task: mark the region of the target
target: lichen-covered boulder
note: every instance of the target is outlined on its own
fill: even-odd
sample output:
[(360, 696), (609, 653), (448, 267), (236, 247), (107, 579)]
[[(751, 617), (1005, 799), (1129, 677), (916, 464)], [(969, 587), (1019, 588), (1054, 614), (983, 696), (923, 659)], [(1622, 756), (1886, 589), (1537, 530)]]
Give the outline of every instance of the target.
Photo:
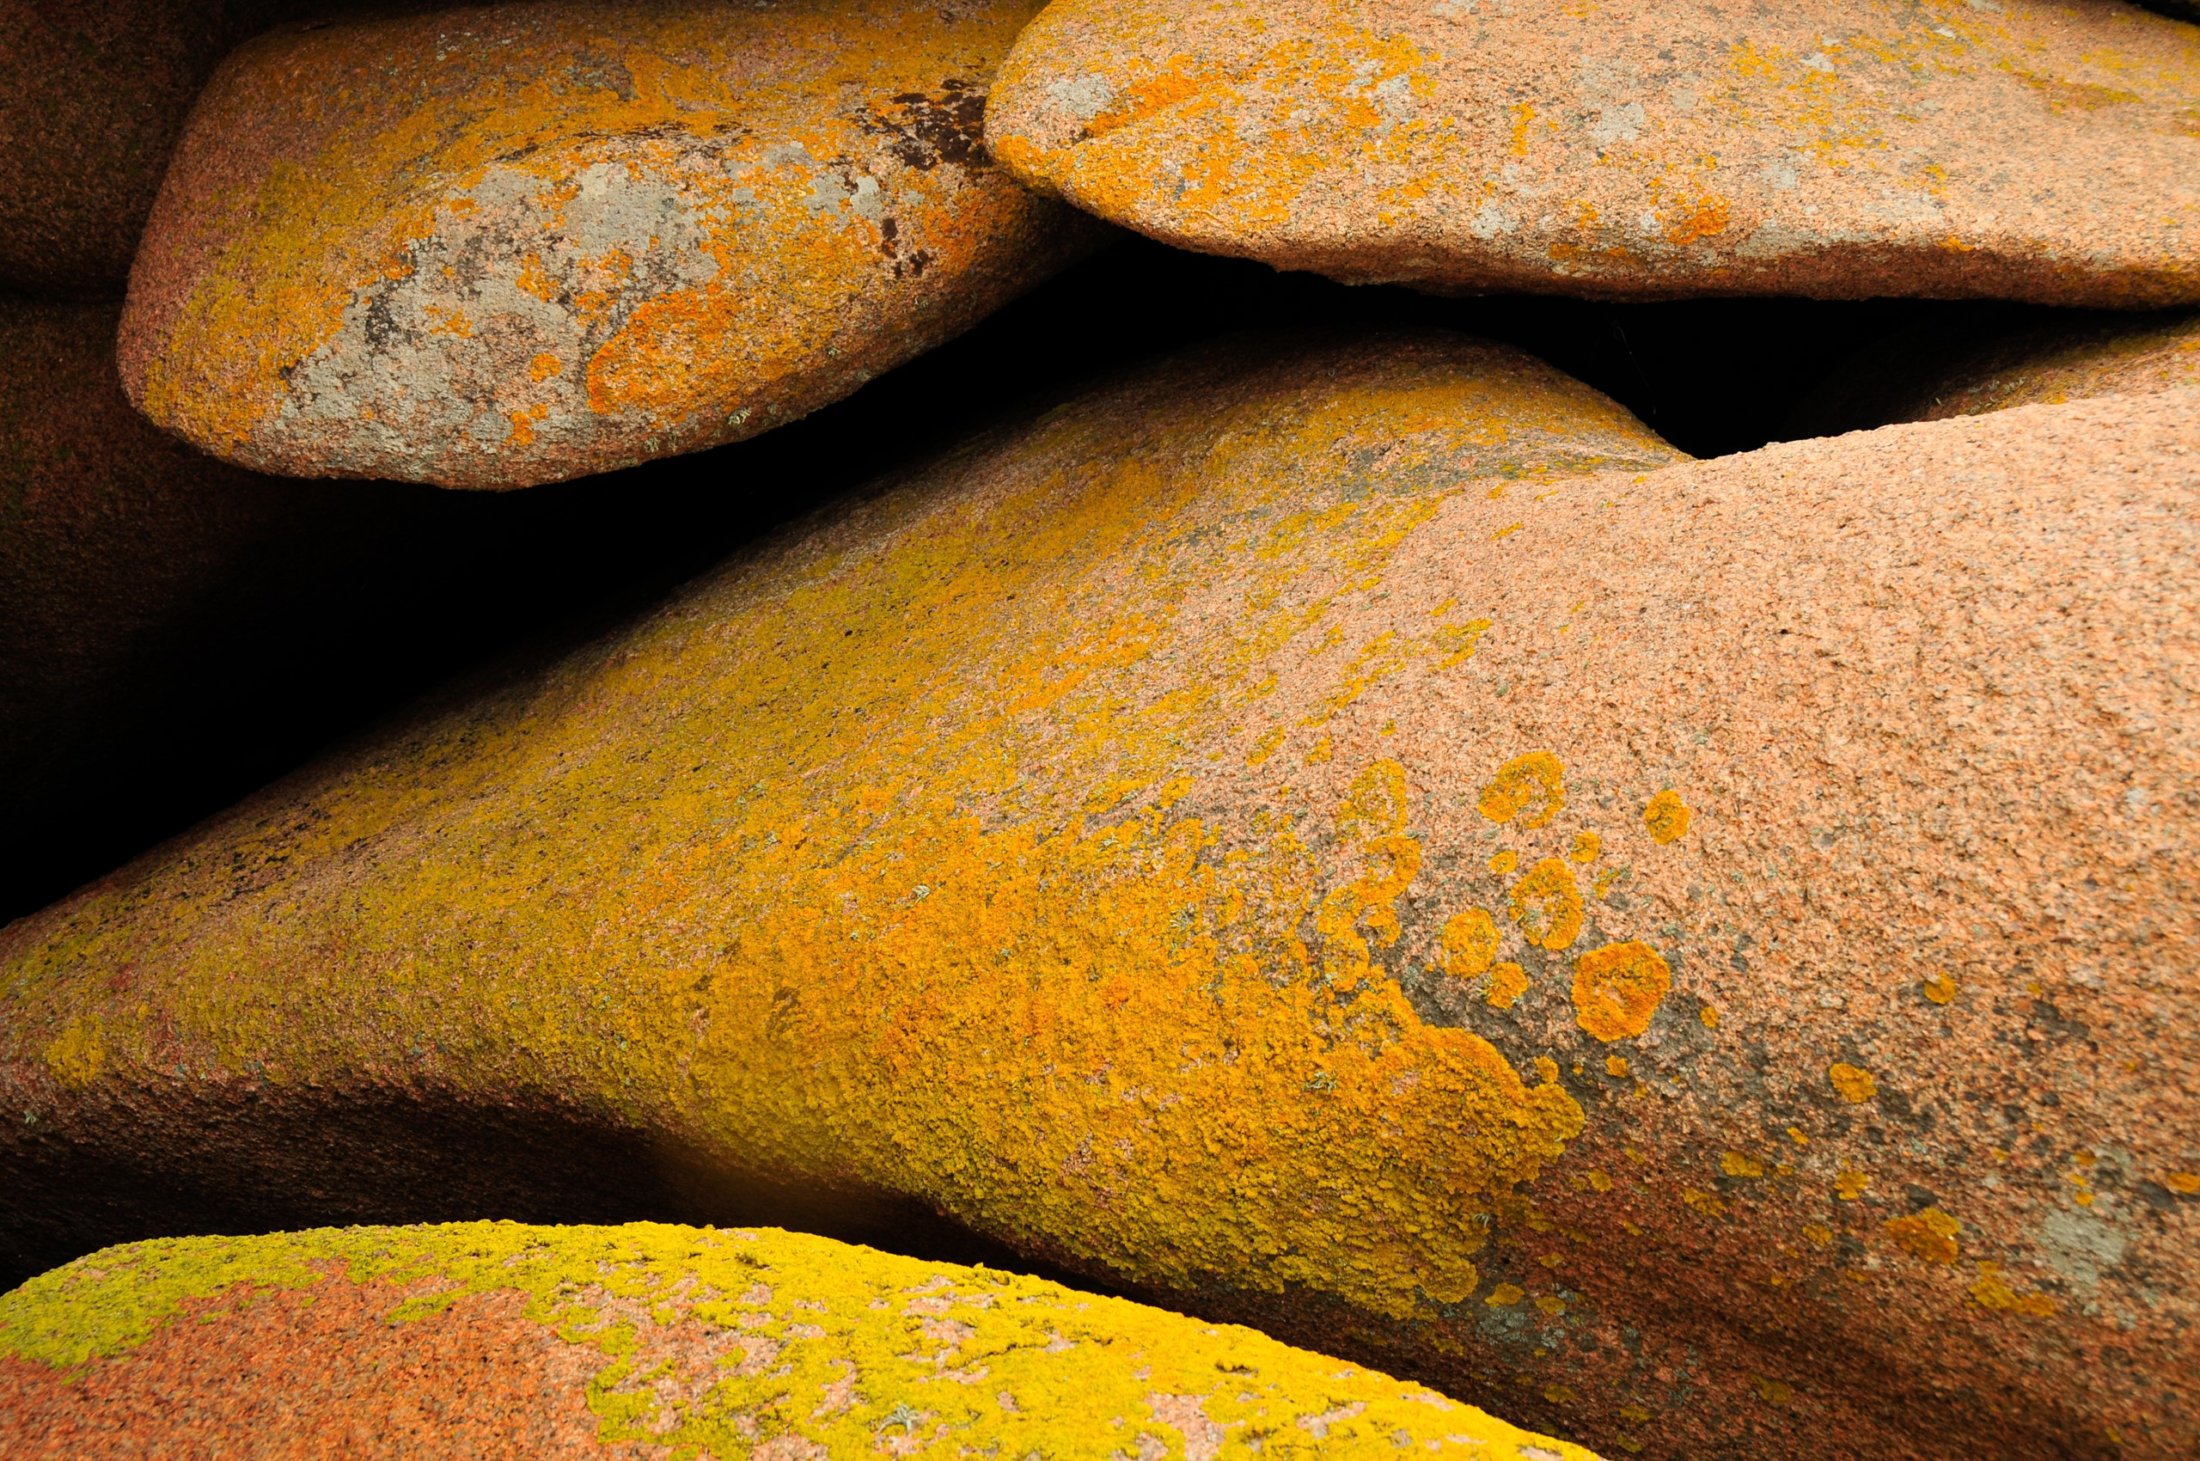
[(2062, 0), (1810, 0), (1773, 5), (1476, 3), (1472, 0), (1057, 0), (1021, 35), (994, 88), (986, 128), (995, 157), (1024, 180), (1168, 243), (1361, 281), (1628, 296), (1734, 294), (1987, 296), (2122, 306), (2200, 300), (2200, 29), (2120, 5)]
[(740, 558), (625, 630), (328, 760), (83, 895), (0, 933), (0, 1158), (24, 1179), (0, 1193), (7, 1223), (98, 1210), (112, 1183), (216, 1171), (241, 1147), (289, 1192), (320, 1189), (332, 1163), (294, 1113), (319, 1102), (332, 1132), (376, 1092), (454, 1104), (556, 1096), (602, 1127), (639, 1132), (669, 1170), (719, 1173), (725, 1203), (757, 1190), (910, 1197), (1033, 1256), (1480, 1398), (1516, 1422), (1643, 1454), (1947, 1455), (1991, 1433), (2001, 1454), (2187, 1455), (2200, 1431), (2190, 1337), (2200, 1330), (2200, 1149), (2189, 952), (2199, 934), (2200, 392), (2036, 407), (1688, 464), (1602, 399), (1509, 353), (1427, 338), (1249, 342), (1149, 370), (953, 454)]
[(661, 1226), (543, 1227), (488, 1223), (157, 1241), (103, 1250), (0, 1296), (0, 1444), (11, 1457), (158, 1454), (753, 1456), (798, 1461), (857, 1455), (1177, 1457), (1457, 1454), (1488, 1461), (1594, 1461), (1580, 1448), (1527, 1433), (1424, 1388), (1228, 1327), (1001, 1271), (919, 1261), (791, 1232)]
[(54, 4), (47, 0), (0, 0), (0, 289), (83, 295), (120, 295), (148, 211), (197, 90), (229, 47), (301, 0), (109, 0), (96, 4)]
[(966, 327), (1091, 244), (1095, 227), (991, 167), (978, 137), (987, 80), (1034, 0), (805, 0), (770, 6), (703, 0), (646, 6), (542, 0), (277, 30), (226, 60), (193, 113), (133, 269), (119, 352), (130, 397), (157, 423), (213, 453), (262, 470), (508, 488), (581, 475), (749, 436), (829, 402)]

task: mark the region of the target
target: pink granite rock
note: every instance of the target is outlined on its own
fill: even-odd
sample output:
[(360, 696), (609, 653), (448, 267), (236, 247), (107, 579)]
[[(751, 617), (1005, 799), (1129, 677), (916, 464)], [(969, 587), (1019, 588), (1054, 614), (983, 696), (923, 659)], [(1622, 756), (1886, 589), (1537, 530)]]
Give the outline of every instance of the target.
[(1020, 37), (994, 88), (986, 128), (995, 156), (1024, 180), (1169, 243), (1362, 281), (1399, 281), (1447, 291), (1512, 289), (1623, 296), (1738, 294), (1987, 296), (2124, 306), (2200, 300), (2200, 28), (2098, 0), (1800, 0), (1777, 4), (1564, 4), (1511, 0), (1057, 0)]

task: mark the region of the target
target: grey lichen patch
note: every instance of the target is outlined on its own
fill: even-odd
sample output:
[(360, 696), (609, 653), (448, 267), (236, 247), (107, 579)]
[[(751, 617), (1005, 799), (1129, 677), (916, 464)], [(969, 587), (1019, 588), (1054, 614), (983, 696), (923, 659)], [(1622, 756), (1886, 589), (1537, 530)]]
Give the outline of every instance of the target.
[[(563, 186), (549, 186), (538, 173), (493, 164), (476, 185), (455, 191), (437, 208), (434, 226), (411, 248), (407, 273), (357, 292), (336, 335), (292, 371), (283, 405), (262, 428), (258, 447), (273, 463), (309, 457), (335, 473), (465, 482), (471, 459), (582, 450), (606, 431), (587, 399), (586, 365), (645, 301), (711, 282), (721, 267), (705, 244), (724, 224), (658, 165), (645, 169), (624, 156), (651, 144), (616, 138), (591, 147), (601, 158), (575, 170)], [(700, 150), (684, 159), (691, 171), (715, 162)]]

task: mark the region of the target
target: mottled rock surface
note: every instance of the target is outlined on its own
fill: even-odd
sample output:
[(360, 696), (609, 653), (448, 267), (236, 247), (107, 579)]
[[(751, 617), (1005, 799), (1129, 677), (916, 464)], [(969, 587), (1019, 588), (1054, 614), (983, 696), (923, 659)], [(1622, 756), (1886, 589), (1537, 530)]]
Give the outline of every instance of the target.
[[(2200, 1131), (2189, 950), (2199, 933), (2200, 392), (2074, 402), (1681, 463), (1610, 403), (1510, 355), (1440, 338), (1251, 342), (1155, 368), (962, 450), (742, 557), (614, 636), (317, 766), (69, 902), (0, 932), (0, 1151), (12, 1169), (49, 1174), (0, 1196), (0, 1218), (67, 1208), (114, 1172), (174, 1165), (166, 1107), (226, 1091), (240, 1131), (275, 1097), (344, 1107), (361, 1090), (557, 1096), (651, 1137), (664, 1162), (829, 1194), (904, 1193), (1039, 1258), (1430, 1381), (1538, 1429), (1644, 1455), (1942, 1455), (2189, 1454), (2200, 1437)], [(283, 1186), (325, 1181), (302, 1142)]]
[(997, 79), (986, 123), (993, 154), (1020, 178), (1169, 243), (1362, 281), (1630, 296), (1708, 294), (1984, 296), (2124, 306), (2200, 300), (2200, 29), (2118, 4), (2044, 0), (1858, 0), (1767, 5), (1552, 3), (1479, 0), (1058, 0), (1023, 33)]
[(237, 51), (206, 88), (163, 189), (132, 277), (120, 355), (130, 397), (156, 422), (213, 453), (262, 470), (514, 488), (747, 437), (847, 394), (873, 375), (953, 335), (1089, 246), (1096, 227), (992, 168), (978, 136), (986, 82), (1034, 0), (805, 0), (769, 7), (698, 0), (643, 7), (548, 1), (277, 31)]
[(161, 1241), (103, 1250), (0, 1297), (0, 1444), (14, 1457), (149, 1454), (750, 1456), (798, 1461), (878, 1453), (1047, 1457), (1458, 1454), (1495, 1461), (1594, 1461), (1579, 1448), (1524, 1432), (1418, 1386), (1280, 1344), (1267, 1337), (999, 1271), (926, 1263), (796, 1233), (661, 1226), (546, 1227), (477, 1223)]
[(283, 0), (104, 0), (100, 3), (0, 0), (0, 289), (106, 295), (121, 293), (143, 223), (196, 92), (227, 49), (283, 10), (303, 8)]

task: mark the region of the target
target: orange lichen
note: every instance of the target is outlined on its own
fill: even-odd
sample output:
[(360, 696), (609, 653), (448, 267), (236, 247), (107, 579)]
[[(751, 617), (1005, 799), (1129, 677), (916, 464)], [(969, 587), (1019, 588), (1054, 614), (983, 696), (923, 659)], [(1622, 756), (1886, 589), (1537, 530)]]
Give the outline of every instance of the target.
[(1848, 1063), (1836, 1062), (1828, 1068), (1828, 1080), (1844, 1101), (1854, 1104), (1861, 1104), (1872, 1099), (1876, 1093), (1876, 1080), (1869, 1071)]
[(1499, 934), (1493, 918), (1486, 910), (1475, 908), (1452, 916), (1445, 924), (1442, 934), (1443, 967), (1448, 973), (1463, 980), (1475, 978), (1487, 971), (1494, 961), (1499, 944)]
[[(1411, 704), (1446, 653), (1415, 584), (1394, 567), (1469, 483), (1540, 472), (1571, 411), (1530, 364), (1447, 342), (1386, 340), (1310, 354), (1206, 356), (1093, 395), (747, 556), (530, 683), (416, 722), (367, 769), (325, 770), (282, 791), (312, 810), (193, 834), (231, 846), (150, 864), (162, 907), (223, 899), (259, 914), (146, 920), (98, 891), (32, 932), (10, 931), (8, 1029), (32, 1057), (93, 1011), (107, 1020), (101, 1082), (180, 1059), (291, 1089), (353, 1071), (419, 1069), (471, 1097), (554, 1087), (702, 1172), (755, 1172), (799, 1191), (897, 1193), (991, 1236), (1156, 1290), (1306, 1291), (1369, 1314), (1419, 1319), (1476, 1291), (1492, 1214), (1561, 1156), (1587, 1119), (1551, 1063), (1516, 1063), (1474, 1030), (1430, 1024), (1398, 979), (1483, 879), (1445, 790), (1422, 805), (1419, 778), (1456, 775), (1421, 732), (1383, 759), (1340, 730), (1334, 759), (1289, 794), (1242, 781), (1253, 691), (1269, 724), (1297, 725), (1334, 699), (1349, 665), (1326, 647), (1334, 625), (1388, 614), (1399, 661), (1364, 693)], [(156, 1016), (139, 1019), (104, 991), (113, 956), (164, 969)], [(1381, 491), (1334, 465), (1381, 453)], [(1447, 828), (1441, 874), (1423, 848), (1433, 826)]]
[(1657, 792), (1645, 806), (1642, 819), (1653, 841), (1660, 844), (1669, 844), (1677, 840), (1688, 831), (1692, 812), (1675, 790), (1668, 788)]
[(1545, 858), (1536, 863), (1509, 893), (1512, 916), (1529, 943), (1551, 951), (1561, 951), (1573, 945), (1583, 926), (1583, 903), (1572, 869), (1558, 858)]
[(1577, 834), (1572, 848), (1569, 854), (1573, 861), (1584, 864), (1594, 862), (1601, 853), (1601, 839), (1595, 831), (1583, 830)]
[(2052, 1296), (2038, 1293), (2021, 1293), (2013, 1289), (2000, 1277), (2001, 1266), (1996, 1263), (1983, 1261), (1978, 1264), (1978, 1276), (1968, 1289), (1971, 1298), (1983, 1308), (1993, 1311), (2012, 1312), (2033, 1317), (2050, 1317), (2058, 1311), (2058, 1304)]
[(1498, 1009), (1510, 1009), (1529, 989), (1529, 979), (1521, 964), (1509, 961), (1493, 965), (1489, 971), (1489, 987), (1485, 998), (1488, 1005)]
[(1716, 236), (1726, 231), (1730, 221), (1730, 205), (1724, 198), (1709, 197), (1699, 201), (1665, 230), (1665, 240), (1672, 245), (1682, 246)]
[(1854, 1201), (1860, 1198), (1869, 1190), (1872, 1180), (1869, 1174), (1853, 1169), (1843, 1169), (1836, 1174), (1835, 1194), (1841, 1201)]
[(1489, 858), (1487, 864), (1489, 871), (1500, 876), (1508, 875), (1518, 867), (1519, 855), (1516, 850), (1508, 848), (1498, 851)]
[[(325, 451), (315, 470), (389, 469), (424, 479), (511, 486), (517, 458), (597, 453), (613, 464), (745, 435), (818, 406), (1055, 267), (1075, 245), (1064, 213), (982, 166), (940, 166), (909, 106), (982, 81), (1036, 5), (1006, 0), (951, 12), (869, 1), (777, 6), (769, 17), (697, 3), (634, 8), (609, 21), (558, 7), (486, 13), (460, 34), (399, 16), (275, 34), (241, 49), (208, 88), (170, 180), (175, 203), (146, 234), (179, 292), (134, 297), (123, 327), (125, 376), (142, 409), (196, 443), (249, 464), (297, 467), (287, 453)], [(505, 332), (489, 328), (503, 290), (540, 302), (527, 328), (556, 346), (504, 357)], [(477, 442), (479, 424), (554, 401), (558, 428)], [(454, 249), (478, 261), (487, 275), (461, 286), (436, 259)], [(360, 422), (402, 413), (401, 429), (361, 432)], [(607, 63), (628, 79), (615, 88), (595, 79)], [(465, 378), (479, 389), (454, 395), (445, 378)], [(308, 389), (321, 364), (336, 387)], [(589, 232), (625, 231), (584, 249)]]
[(1958, 991), (1957, 981), (1946, 972), (1939, 972), (1926, 978), (1922, 983), (1922, 992), (1929, 1001), (1937, 1005), (1946, 1005), (1953, 1001)]
[(2182, 1195), (2200, 1195), (2200, 1172), (2180, 1171), (2173, 1171), (2165, 1175), (2164, 1184), (2169, 1190)]
[(1671, 971), (1665, 960), (1648, 944), (1629, 940), (1589, 951), (1576, 958), (1572, 994), (1578, 1026), (1605, 1043), (1644, 1034), (1671, 985)]
[(1517, 822), (1522, 829), (1534, 830), (1548, 825), (1565, 804), (1562, 762), (1548, 751), (1538, 751), (1521, 755), (1504, 764), (1479, 795), (1478, 806), (1482, 816), (1499, 825)]
[(1961, 1253), (1958, 1238), (1962, 1229), (1960, 1221), (1936, 1206), (1928, 1206), (1915, 1213), (1887, 1220), (1883, 1227), (1898, 1246), (1915, 1256), (1930, 1262), (1947, 1264), (1955, 1262)]

